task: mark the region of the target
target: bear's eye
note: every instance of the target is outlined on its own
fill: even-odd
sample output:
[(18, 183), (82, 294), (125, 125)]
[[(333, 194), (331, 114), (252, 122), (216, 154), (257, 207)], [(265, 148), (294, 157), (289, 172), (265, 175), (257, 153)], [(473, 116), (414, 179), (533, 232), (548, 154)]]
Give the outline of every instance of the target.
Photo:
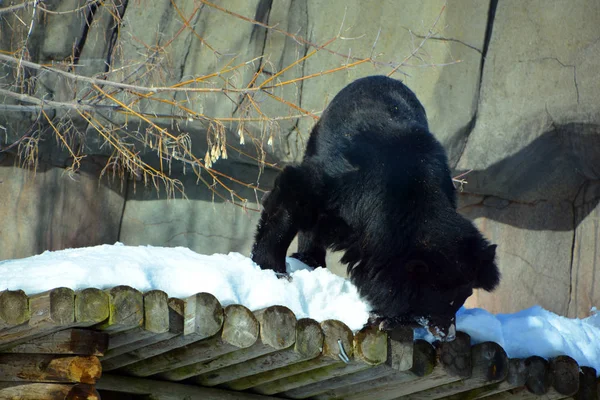
[(415, 274), (420, 274), (427, 273), (429, 270), (429, 266), (422, 260), (410, 260), (405, 264), (405, 268), (407, 272)]

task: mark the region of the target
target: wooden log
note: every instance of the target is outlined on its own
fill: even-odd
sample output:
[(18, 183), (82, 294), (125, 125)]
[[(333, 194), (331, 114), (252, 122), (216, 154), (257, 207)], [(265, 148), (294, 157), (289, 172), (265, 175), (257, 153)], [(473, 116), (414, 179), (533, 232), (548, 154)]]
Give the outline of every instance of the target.
[(140, 378), (120, 376), (106, 374), (98, 381), (96, 388), (102, 390), (108, 390), (139, 395), (153, 395), (152, 399), (163, 400), (197, 399), (208, 400), (264, 400), (273, 399), (272, 397), (240, 392), (233, 392), (221, 389), (211, 388), (206, 388), (190, 385)]
[(95, 326), (95, 329), (105, 331), (110, 333), (121, 332), (142, 326), (144, 317), (144, 313), (143, 296), (141, 292), (129, 286), (121, 285), (106, 290), (109, 302), (109, 316), (107, 320)]
[[(74, 294), (73, 290), (66, 288), (57, 288), (46, 292), (31, 296), (28, 298), (30, 317), (28, 322), (3, 331), (0, 337), (0, 351), (35, 338), (73, 326), (75, 321), (74, 316)], [(24, 303), (21, 299), (20, 304)]]
[(41, 383), (28, 383), (0, 382), (0, 399), (38, 400), (100, 400), (100, 396), (94, 386), (85, 384), (63, 384)]
[(30, 316), (27, 294), (21, 290), (11, 291), (10, 289), (5, 291), (0, 291), (0, 330), (1, 330), (23, 324), (29, 320)]
[(462, 378), (466, 378), (470, 377), (472, 368), (471, 363), (471, 343), (470, 336), (463, 332), (457, 332), (455, 340), (450, 342), (443, 342), (440, 347), (440, 360), (441, 364), (448, 375)]
[[(125, 332), (118, 333), (111, 337), (111, 342), (114, 346), (105, 355), (102, 360), (103, 365), (109, 365), (108, 361), (114, 358), (173, 338), (182, 335), (184, 331), (183, 300), (171, 298), (167, 299), (165, 292), (153, 291), (162, 293), (154, 295), (161, 298), (164, 293), (164, 304), (162, 298), (156, 299), (149, 306), (146, 297), (149, 294), (144, 294), (144, 328), (139, 327)], [(159, 311), (164, 312), (164, 316), (158, 317)], [(135, 331), (140, 335), (136, 336)]]
[(410, 371), (399, 372), (370, 381), (362, 383), (357, 382), (346, 387), (335, 390), (331, 393), (326, 393), (314, 397), (320, 400), (339, 398), (358, 400), (370, 400), (374, 399), (387, 400), (398, 398), (461, 379), (455, 376), (448, 376), (441, 365), (439, 360), (441, 351), (436, 351), (431, 344), (420, 339), (414, 342), (413, 355), (413, 366)]
[(547, 393), (551, 386), (551, 379), (552, 377), (550, 373), (549, 364), (544, 358), (537, 356), (533, 356), (528, 358), (527, 358), (525, 362), (527, 370), (527, 378), (525, 384), (526, 389), (534, 394), (539, 396)]
[[(374, 349), (369, 347), (384, 345), (378, 339), (382, 333), (375, 328), (367, 328), (358, 332), (354, 337), (355, 349), (355, 358), (374, 366), (370, 368), (353, 373), (327, 379), (283, 392), (281, 396), (297, 399), (312, 397), (333, 390), (353, 384), (383, 377), (395, 372), (400, 368), (409, 369), (413, 364), (413, 329), (397, 329), (387, 337), (387, 349)], [(371, 360), (372, 355), (380, 357), (386, 361), (382, 364), (379, 360)], [(410, 361), (403, 360), (410, 356)]]
[[(235, 365), (216, 371), (223, 375), (227, 373), (227, 381), (220, 386), (228, 389), (237, 390), (244, 390), (252, 386), (252, 380), (246, 379), (255, 375), (285, 367), (299, 362), (312, 359), (318, 356), (321, 352), (324, 337), (323, 332), (319, 323), (311, 319), (305, 318), (297, 321), (295, 335), (296, 337), (294, 345), (286, 349), (243, 362), (243, 363)], [(228, 356), (226, 355), (214, 361), (218, 362), (223, 358)], [(211, 366), (212, 361), (207, 363)]]
[[(416, 363), (417, 358), (413, 357), (414, 366), (407, 374), (390, 377), (391, 382), (381, 385), (381, 382), (376, 383), (375, 395), (378, 399), (385, 400), (393, 399), (428, 390), (432, 388), (459, 381), (462, 376), (471, 376), (471, 357), (470, 336), (463, 332), (457, 332), (455, 341), (441, 343), (435, 352), (427, 342), (419, 341), (415, 342), (415, 352), (418, 344), (422, 348), (417, 354), (423, 359), (422, 363)], [(355, 392), (345, 397), (354, 400), (371, 400), (375, 394), (357, 388)]]
[(434, 399), (451, 396), (487, 385), (496, 383), (505, 379), (508, 374), (509, 366), (508, 358), (504, 350), (497, 343), (491, 342), (483, 342), (472, 347), (471, 352), (471, 376), (465, 379), (440, 386), (416, 393), (407, 397), (409, 399)]
[(323, 344), (321, 353), (318, 356), (305, 361), (301, 361), (281, 368), (267, 371), (233, 381), (227, 384), (237, 387), (249, 388), (259, 386), (267, 383), (328, 365), (341, 363), (340, 352), (338, 343), (338, 339), (341, 341), (342, 345), (351, 358), (352, 352), (353, 335), (349, 328), (340, 321), (332, 320), (327, 320), (320, 323), (323, 334)]
[(278, 393), (285, 398), (299, 398), (308, 397), (307, 393), (311, 392), (315, 387), (304, 390), (304, 386), (311, 385), (326, 380), (368, 369), (371, 365), (378, 365), (384, 363), (387, 358), (387, 334), (379, 330), (377, 326), (370, 325), (364, 328), (355, 334), (353, 341), (352, 354), (347, 350), (348, 357), (352, 357), (349, 363), (338, 363), (320, 368), (314, 369), (284, 378), (253, 388), (253, 390), (262, 394), (273, 394)]
[(71, 328), (34, 339), (3, 351), (9, 353), (44, 354), (61, 354), (102, 356), (108, 347), (108, 334), (85, 329)]
[(108, 319), (110, 313), (109, 306), (109, 297), (106, 292), (95, 288), (87, 288), (75, 293), (75, 318), (77, 326), (84, 327), (96, 325)]
[(579, 366), (573, 358), (562, 355), (554, 358), (550, 360), (550, 370), (552, 385), (557, 392), (566, 396), (572, 396), (579, 390)]
[(548, 400), (552, 400), (569, 399), (573, 397), (571, 397), (560, 394), (551, 387), (548, 392), (541, 397), (532, 393), (524, 387), (517, 388), (495, 394), (488, 396), (482, 398), (488, 400), (541, 400), (539, 399)]
[(105, 359), (111, 358), (111, 354), (118, 355), (128, 351), (122, 351), (118, 354), (115, 350), (126, 346), (134, 342), (142, 340), (169, 331), (169, 317), (168, 296), (165, 292), (158, 290), (153, 290), (143, 294), (143, 325), (135, 327), (131, 329), (110, 334), (109, 343), (109, 350)]
[[(151, 339), (146, 339), (140, 343), (138, 349), (102, 361), (104, 371), (110, 371), (136, 363), (208, 338), (216, 334), (221, 330), (224, 317), (223, 308), (215, 297), (208, 293), (199, 293), (184, 300), (169, 298), (170, 319), (183, 319), (183, 335), (178, 335), (166, 340), (154, 343)], [(173, 321), (174, 326), (179, 322)]]
[(32, 382), (72, 382), (94, 384), (101, 375), (101, 366), (97, 357), (93, 356), (63, 356), (28, 354), (0, 354), (0, 381), (19, 382), (31, 381)]
[(596, 369), (589, 367), (581, 367), (579, 374), (579, 388), (577, 392), (574, 397), (577, 400), (599, 400), (598, 391), (598, 385), (596, 377)]
[(399, 371), (407, 371), (413, 367), (413, 347), (414, 332), (412, 328), (401, 326), (396, 328), (388, 334), (387, 346), (388, 346), (387, 350), (388, 356), (386, 362), (387, 365), (393, 369)]
[(198, 362), (215, 358), (227, 353), (252, 346), (258, 340), (259, 332), (259, 323), (250, 310), (240, 305), (230, 305), (224, 308), (225, 316), (222, 329), (220, 333), (210, 338), (187, 345), (183, 348), (179, 348), (122, 368), (122, 371), (130, 375), (142, 377), (158, 374)]
[[(423, 340), (416, 340), (412, 345), (412, 366), (410, 371), (400, 372), (390, 367), (394, 363), (389, 360), (395, 354), (388, 351), (388, 361), (384, 364), (353, 374), (343, 377), (333, 379), (325, 382), (330, 382), (326, 390), (313, 396), (315, 399), (326, 400), (337, 398), (344, 398), (350, 395), (355, 395), (361, 393), (373, 393), (382, 387), (390, 387), (390, 385), (409, 385), (409, 383), (432, 373), (437, 362), (437, 357), (435, 348), (429, 343)], [(412, 337), (412, 329), (411, 334), (404, 337), (395, 335), (396, 339), (408, 340), (409, 336)], [(390, 334), (388, 338), (388, 343), (395, 341)]]
[(502, 381), (493, 384), (487, 385), (456, 394), (456, 395), (445, 397), (445, 399), (453, 400), (472, 399), (477, 399), (482, 398), (524, 386), (527, 378), (527, 372), (524, 359), (509, 359), (509, 364), (508, 373), (506, 379)]
[[(203, 386), (213, 386), (248, 375), (249, 372), (268, 364), (268, 359), (266, 355), (270, 356), (279, 350), (287, 349), (294, 354), (293, 347), (296, 340), (297, 326), (296, 318), (292, 311), (282, 306), (272, 306), (265, 309), (253, 312), (260, 324), (260, 336), (258, 341), (253, 345), (247, 348), (232, 352), (211, 360), (196, 363), (167, 372), (159, 375), (160, 378), (172, 381), (178, 381), (189, 378), (194, 377), (192, 381)], [(317, 322), (311, 322), (304, 327), (312, 328)], [(313, 352), (316, 345), (312, 345)]]

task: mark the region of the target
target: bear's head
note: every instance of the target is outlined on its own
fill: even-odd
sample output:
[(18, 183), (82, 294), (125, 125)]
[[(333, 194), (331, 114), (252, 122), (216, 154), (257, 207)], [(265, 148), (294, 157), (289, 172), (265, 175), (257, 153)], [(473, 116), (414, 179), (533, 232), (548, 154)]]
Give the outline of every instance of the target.
[[(490, 244), (474, 226), (471, 222), (458, 215), (453, 229), (442, 229), (447, 234), (439, 235), (429, 232), (422, 232), (409, 246), (398, 246), (403, 250), (384, 260), (365, 259), (351, 271), (350, 277), (356, 285), (361, 295), (370, 303), (382, 329), (388, 330), (399, 324), (419, 324), (427, 327), (432, 334), (441, 340), (453, 340), (455, 331), (455, 314), (475, 289), (493, 290), (499, 284), (500, 274), (495, 262), (496, 245)], [(440, 224), (436, 224), (436, 232), (440, 232)]]

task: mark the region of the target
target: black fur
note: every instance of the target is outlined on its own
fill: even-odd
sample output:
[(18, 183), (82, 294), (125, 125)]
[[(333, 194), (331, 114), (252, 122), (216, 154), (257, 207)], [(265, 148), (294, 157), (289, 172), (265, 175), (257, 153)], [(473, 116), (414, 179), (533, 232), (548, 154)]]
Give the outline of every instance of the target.
[(262, 267), (285, 273), (285, 256), (292, 239), (299, 231), (299, 250), (294, 256), (312, 266), (325, 266), (325, 252), (327, 248), (346, 252), (341, 260), (347, 264), (349, 277), (357, 287), (361, 296), (370, 303), (383, 328), (424, 318), (439, 331), (446, 333), (455, 315), (475, 287), (492, 291), (499, 282), (499, 273), (495, 263), (495, 245), (490, 245), (472, 223), (456, 212), (456, 196), (444, 149), (429, 131), (425, 110), (412, 91), (399, 81), (382, 76), (373, 76), (356, 80), (336, 95), (312, 131), (303, 161), (299, 166), (287, 166), (276, 180), (272, 191), (265, 200), (251, 258)]

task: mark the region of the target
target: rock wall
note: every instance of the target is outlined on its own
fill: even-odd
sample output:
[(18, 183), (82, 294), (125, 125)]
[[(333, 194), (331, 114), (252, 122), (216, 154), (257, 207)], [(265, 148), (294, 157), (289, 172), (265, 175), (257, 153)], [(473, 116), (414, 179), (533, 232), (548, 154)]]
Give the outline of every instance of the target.
[[(455, 173), (470, 172), (460, 197), (460, 211), (474, 220), (492, 241), (499, 244), (498, 255), (503, 281), (495, 294), (476, 293), (467, 303), (497, 312), (513, 312), (536, 303), (563, 315), (586, 316), (593, 305), (600, 305), (599, 201), (600, 197), (600, 4), (595, 0), (466, 0), (461, 2), (394, 0), (375, 2), (331, 0), (234, 0), (214, 2), (244, 17), (234, 17), (197, 0), (143, 2), (120, 0), (107, 1), (91, 10), (84, 0), (45, 1), (46, 8), (64, 13), (49, 13), (40, 18), (27, 40), (31, 61), (48, 64), (77, 54), (79, 73), (92, 77), (105, 72), (109, 63), (114, 81), (126, 80), (137, 54), (156, 61), (156, 68), (141, 71), (167, 85), (213, 72), (242, 61), (255, 60), (235, 76), (236, 83), (248, 83), (258, 69), (270, 74), (285, 69), (279, 80), (316, 76), (281, 88), (275, 94), (317, 115), (340, 88), (359, 76), (389, 72), (400, 62), (407, 60), (395, 74), (416, 92), (428, 112), (431, 129), (446, 146)], [(127, 181), (124, 187), (95, 179), (99, 169), (93, 167), (74, 175), (63, 171), (69, 156), (58, 149), (53, 140), (41, 140), (44, 168), (34, 175), (16, 166), (10, 155), (0, 165), (0, 198), (2, 213), (0, 259), (28, 256), (45, 250), (114, 242), (188, 247), (203, 253), (238, 251), (248, 255), (257, 218), (259, 194), (232, 182), (234, 190), (250, 200), (247, 209), (231, 206), (214, 195), (176, 164), (172, 172), (185, 184), (187, 198), (172, 199), (143, 186), (143, 182)], [(268, 160), (281, 164), (299, 160), (314, 118), (281, 119)], [(220, 171), (268, 189), (277, 171), (268, 168), (259, 173), (255, 163), (234, 155), (215, 164)], [(0, 14), (0, 50), (13, 53), (25, 39), (33, 12), (28, 8), (18, 11), (22, 24), (9, 13)], [(19, 141), (32, 123), (35, 114), (0, 109), (2, 148)], [(208, 115), (240, 116), (241, 96), (190, 99), (192, 107)], [(30, 92), (48, 98), (67, 101), (74, 100), (72, 84), (41, 72)], [(87, 150), (99, 159), (111, 155), (82, 119), (72, 119), (91, 135)], [(194, 120), (182, 127), (194, 140), (194, 150), (206, 151), (205, 130)], [(291, 114), (288, 106), (265, 96), (258, 99), (271, 116)], [(15, 73), (14, 66), (0, 62), (0, 88), (7, 90)], [(367, 57), (373, 60), (334, 73), (320, 74)], [(169, 113), (171, 106), (146, 102), (152, 113)], [(21, 104), (0, 94), (4, 105)], [(233, 124), (228, 140), (239, 141)], [(261, 124), (249, 124), (248, 129), (261, 133)], [(120, 27), (114, 23), (115, 13), (123, 18)], [(315, 53), (312, 44), (328, 45)], [(181, 92), (165, 99), (182, 100)], [(251, 24), (243, 18), (258, 20), (264, 25)], [(334, 269), (343, 273), (332, 254)]]

